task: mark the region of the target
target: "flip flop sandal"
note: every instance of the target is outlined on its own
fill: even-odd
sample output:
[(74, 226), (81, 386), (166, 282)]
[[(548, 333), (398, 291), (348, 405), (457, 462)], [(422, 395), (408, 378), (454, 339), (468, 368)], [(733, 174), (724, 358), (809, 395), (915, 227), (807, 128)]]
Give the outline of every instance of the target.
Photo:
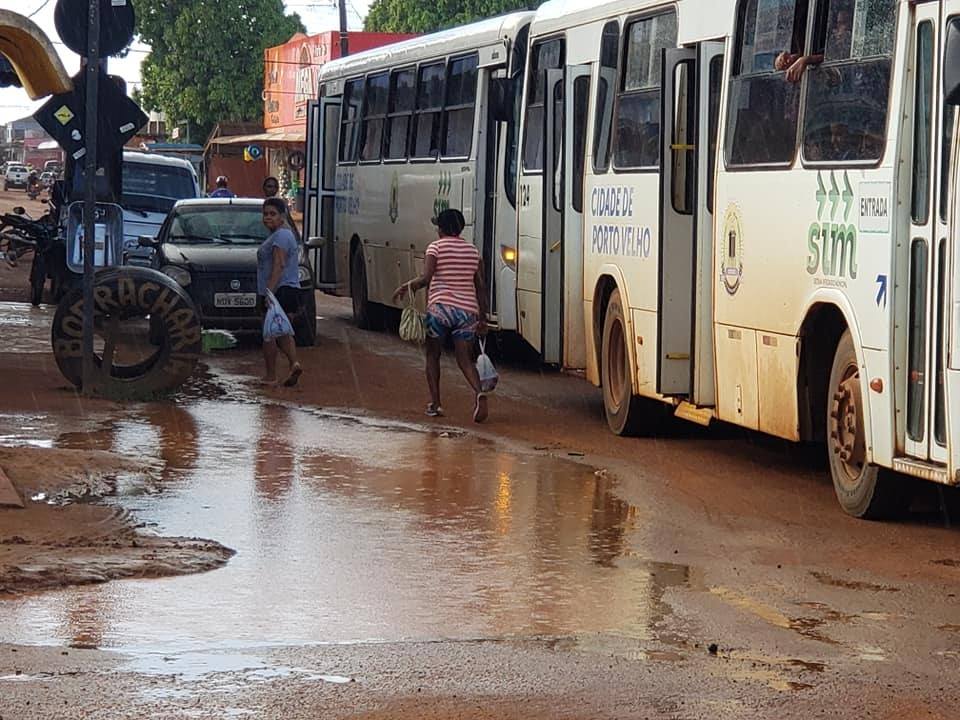
[(425, 414), (429, 417), (443, 417), (443, 411), (442, 407), (438, 406), (434, 406), (434, 403), (429, 403), (426, 408)]
[(487, 398), (484, 393), (479, 393), (476, 399), (476, 403), (473, 418), (474, 422), (479, 423), (484, 422), (488, 416), (488, 407)]
[(290, 374), (283, 384), (286, 387), (292, 387), (296, 386), (303, 371), (301, 366), (297, 362), (291, 370)]

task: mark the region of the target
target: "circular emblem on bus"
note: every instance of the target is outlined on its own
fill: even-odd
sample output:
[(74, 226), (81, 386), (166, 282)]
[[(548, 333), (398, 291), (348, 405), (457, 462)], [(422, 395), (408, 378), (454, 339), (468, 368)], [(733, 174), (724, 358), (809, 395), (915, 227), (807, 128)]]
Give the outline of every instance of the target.
[(742, 232), (740, 209), (732, 203), (725, 213), (721, 243), (722, 254), (721, 261), (721, 278), (728, 294), (735, 295), (740, 286), (743, 273), (742, 248)]
[(240, 289), (241, 284), (239, 280), (237, 279), (233, 279), (230, 283), (230, 288), (235, 291)]

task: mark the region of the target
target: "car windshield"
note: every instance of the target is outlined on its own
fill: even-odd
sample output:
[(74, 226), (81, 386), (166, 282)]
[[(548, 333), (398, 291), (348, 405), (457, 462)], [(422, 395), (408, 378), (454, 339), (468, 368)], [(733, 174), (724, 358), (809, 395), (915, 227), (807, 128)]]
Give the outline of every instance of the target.
[(193, 177), (188, 169), (181, 167), (131, 162), (123, 162), (123, 193), (122, 204), (124, 208), (149, 212), (166, 213), (170, 211), (177, 200), (196, 197), (197, 192)]
[(218, 207), (190, 207), (177, 209), (171, 219), (166, 239), (171, 242), (197, 244), (209, 243), (255, 245), (262, 243), (270, 233), (262, 223), (262, 211), (259, 205), (240, 206), (236, 205), (229, 205)]

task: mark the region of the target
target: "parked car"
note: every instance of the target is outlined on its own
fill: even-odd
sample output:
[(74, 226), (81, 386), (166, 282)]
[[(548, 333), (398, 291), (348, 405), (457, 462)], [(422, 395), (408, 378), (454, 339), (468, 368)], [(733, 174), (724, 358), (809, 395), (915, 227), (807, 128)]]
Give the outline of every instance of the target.
[(11, 188), (26, 188), (30, 172), (28, 168), (22, 164), (12, 164), (8, 166), (4, 175), (4, 190), (8, 190)]
[[(145, 235), (139, 241), (141, 245), (154, 251), (152, 265), (182, 286), (192, 298), (200, 314), (203, 327), (258, 334), (262, 328), (262, 317), (257, 306), (257, 249), (270, 233), (262, 223), (262, 200), (245, 198), (204, 198), (178, 201), (167, 217), (155, 239)], [(313, 274), (301, 245), (299, 276), (301, 291), (300, 312), (291, 317), (298, 345), (314, 345), (316, 336), (316, 305)]]
[(56, 175), (52, 172), (48, 171), (44, 171), (40, 176), (40, 183), (43, 188), (51, 188), (56, 179)]
[(125, 151), (123, 155), (123, 171), (121, 204), (124, 210), (124, 247), (128, 263), (133, 265), (150, 266), (151, 249), (139, 246), (139, 238), (143, 236), (156, 237), (168, 214), (178, 200), (200, 197), (200, 188), (196, 173), (191, 163), (185, 159), (168, 157), (149, 153)]

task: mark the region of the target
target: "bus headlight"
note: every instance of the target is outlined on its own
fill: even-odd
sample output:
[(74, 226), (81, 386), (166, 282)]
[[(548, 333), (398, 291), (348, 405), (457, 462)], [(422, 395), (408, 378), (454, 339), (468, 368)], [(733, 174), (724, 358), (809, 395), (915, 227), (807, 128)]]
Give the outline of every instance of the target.
[(179, 284), (182, 287), (187, 287), (191, 282), (191, 276), (189, 271), (182, 267), (174, 265), (168, 265), (161, 268), (161, 272), (169, 277)]
[(514, 270), (516, 269), (517, 257), (517, 249), (505, 245), (501, 245), (501, 257), (505, 265)]

